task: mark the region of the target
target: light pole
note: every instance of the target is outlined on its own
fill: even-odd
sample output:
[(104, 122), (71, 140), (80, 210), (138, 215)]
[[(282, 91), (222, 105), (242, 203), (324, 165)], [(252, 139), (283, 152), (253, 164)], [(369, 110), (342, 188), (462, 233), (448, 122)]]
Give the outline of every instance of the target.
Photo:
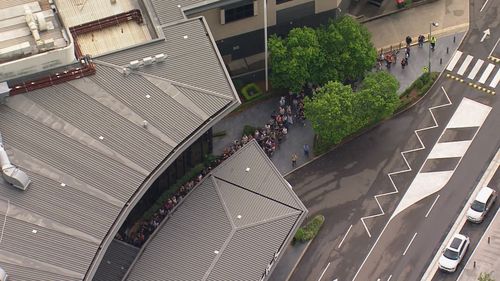
[(268, 77), (268, 46), (267, 22), (267, 0), (263, 0), (264, 6), (264, 32), (265, 56), (265, 90), (267, 94), (269, 86)]
[(429, 51), (428, 66), (429, 76), (431, 72), (431, 49), (432, 31), (432, 26), (437, 27), (440, 25), (436, 22), (431, 22), (429, 25)]

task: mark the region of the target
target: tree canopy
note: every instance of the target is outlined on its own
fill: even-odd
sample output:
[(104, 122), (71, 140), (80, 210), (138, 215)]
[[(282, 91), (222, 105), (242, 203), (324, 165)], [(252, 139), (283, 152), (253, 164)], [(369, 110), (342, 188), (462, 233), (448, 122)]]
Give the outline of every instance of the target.
[(366, 72), (372, 68), (376, 60), (376, 51), (371, 42), (371, 36), (367, 29), (351, 17), (342, 17), (336, 21), (332, 21), (327, 25), (314, 29), (307, 27), (292, 29), (286, 38), (271, 36), (268, 45), (270, 53), (271, 79), (274, 87), (298, 90), (308, 81), (322, 85), (330, 81), (339, 81), (343, 82), (362, 78)]
[(304, 108), (305, 116), (311, 121), (314, 131), (326, 142), (332, 144), (337, 144), (347, 136), (364, 127), (374, 122), (390, 116), (399, 104), (399, 98), (397, 94), (399, 83), (392, 75), (387, 72), (378, 72), (376, 73), (370, 73), (363, 81), (361, 88), (358, 92), (354, 92), (350, 86), (343, 85), (339, 82), (329, 82), (317, 91), (313, 97), (306, 97), (304, 104)]

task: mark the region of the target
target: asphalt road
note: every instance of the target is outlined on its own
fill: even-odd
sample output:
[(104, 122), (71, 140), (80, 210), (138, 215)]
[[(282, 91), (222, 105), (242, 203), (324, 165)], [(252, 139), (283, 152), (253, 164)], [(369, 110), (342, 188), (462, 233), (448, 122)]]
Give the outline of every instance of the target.
[[(498, 125), (500, 121), (500, 101), (498, 97), (477, 90), (463, 83), (442, 76), (424, 99), (412, 109), (378, 126), (367, 133), (329, 153), (286, 177), (310, 211), (310, 217), (321, 212), (326, 218), (325, 224), (289, 280), (297, 281), (314, 280), (352, 280), (356, 275), (356, 280), (419, 280), (456, 219), (500, 144)], [(402, 212), (387, 224), (389, 218), (443, 130), (443, 126), (448, 121), (464, 96), (493, 108), (451, 179), (441, 191), (418, 202)], [(471, 27), (460, 49), (464, 52), (485, 60), (499, 37), (500, 31), (498, 13), (500, 2), (490, 0), (489, 7), (479, 14), (483, 1), (473, 0), (471, 4)], [(399, 152), (421, 147), (413, 132), (417, 129), (428, 127), (434, 124), (427, 108), (447, 103), (441, 87), (448, 92), (452, 105), (439, 108), (434, 111), (439, 127), (419, 133), (426, 148), (406, 155), (412, 171), (394, 177), (395, 184), (399, 189), (397, 193), (377, 198), (384, 213), (379, 216), (366, 220), (367, 231), (361, 221), (362, 217), (379, 214), (380, 209), (373, 196), (395, 191), (387, 174), (407, 168)], [(490, 28), (491, 36), (484, 43), (479, 42), (485, 28)], [(449, 274), (444, 278), (453, 278)], [(435, 278), (441, 278), (439, 273)]]
[[(457, 280), (460, 273), (469, 259), (474, 249), (477, 245), (482, 235), (486, 230), (488, 226), (492, 220), (495, 214), (500, 207), (500, 202), (497, 201), (494, 206), (489, 212), (484, 221), (480, 224), (469, 223), (468, 221), (460, 231), (460, 233), (469, 236), (471, 243), (465, 257), (460, 264), (455, 273), (449, 273), (441, 271), (437, 271), (432, 280), (435, 281), (448, 281)], [(500, 191), (500, 169), (497, 169), (496, 173), (486, 186), (494, 188), (495, 190)]]

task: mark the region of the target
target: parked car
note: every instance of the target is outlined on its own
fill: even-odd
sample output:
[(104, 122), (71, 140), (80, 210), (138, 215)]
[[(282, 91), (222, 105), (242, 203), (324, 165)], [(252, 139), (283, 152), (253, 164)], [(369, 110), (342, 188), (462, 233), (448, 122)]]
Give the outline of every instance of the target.
[(470, 239), (466, 236), (461, 234), (455, 234), (450, 241), (439, 260), (439, 269), (449, 272), (455, 272), (459, 264), (464, 257), (470, 243)]
[(475, 200), (471, 203), (470, 207), (467, 212), (467, 219), (472, 222), (477, 223), (481, 223), (488, 212), (492, 207), (497, 197), (497, 192), (489, 187), (483, 187), (476, 196)]

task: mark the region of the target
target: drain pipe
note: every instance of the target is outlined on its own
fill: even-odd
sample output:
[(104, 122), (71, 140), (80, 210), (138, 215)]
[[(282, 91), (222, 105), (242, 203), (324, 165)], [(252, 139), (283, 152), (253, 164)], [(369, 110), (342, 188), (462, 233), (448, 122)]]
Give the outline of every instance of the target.
[(29, 185), (30, 185), (31, 181), (26, 173), (21, 170), (13, 165), (11, 163), (5, 150), (1, 133), (0, 134), (0, 163), (2, 171), (2, 175), (5, 181), (11, 185), (17, 188), (22, 190), (26, 190)]

